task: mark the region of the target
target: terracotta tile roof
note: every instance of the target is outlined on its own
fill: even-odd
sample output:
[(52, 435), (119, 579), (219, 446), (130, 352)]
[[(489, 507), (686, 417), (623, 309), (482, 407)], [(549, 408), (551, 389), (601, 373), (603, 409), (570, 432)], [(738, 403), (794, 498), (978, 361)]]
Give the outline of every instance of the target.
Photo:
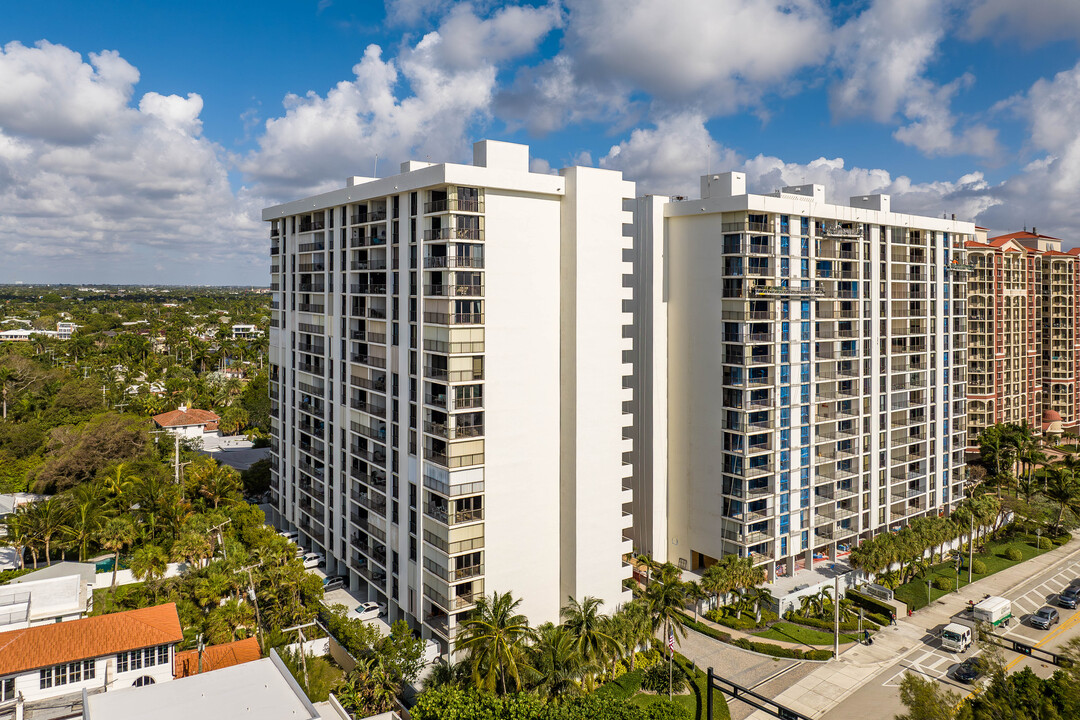
[(186, 408), (188, 409), (179, 409), (154, 416), (153, 420), (161, 427), (176, 427), (196, 425), (205, 425), (218, 422), (221, 418), (211, 411)]
[(1026, 231), (1022, 231), (1011, 233), (993, 238), (992, 241), (998, 241), (996, 240), (1006, 241), (1010, 239), (1039, 239), (1037, 238), (1056, 240), (1060, 240), (1060, 238)]
[(124, 651), (180, 642), (183, 636), (175, 603), (170, 603), (154, 607), (20, 629), (0, 633), (0, 675), (23, 672), (63, 663), (105, 656)]
[[(202, 666), (202, 672), (208, 672), (260, 659), (261, 653), (257, 639), (253, 637), (229, 643), (207, 647), (203, 649)], [(189, 650), (175, 653), (174, 677), (178, 679), (194, 675), (199, 673), (199, 650)]]

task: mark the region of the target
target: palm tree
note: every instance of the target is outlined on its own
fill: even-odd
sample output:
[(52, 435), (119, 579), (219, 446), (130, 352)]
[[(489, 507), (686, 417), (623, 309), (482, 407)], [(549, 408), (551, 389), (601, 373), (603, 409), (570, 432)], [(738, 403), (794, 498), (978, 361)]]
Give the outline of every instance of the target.
[(463, 685), (469, 676), (469, 667), (466, 661), (456, 662), (444, 656), (439, 659), (432, 667), (431, 671), (424, 684), (424, 690), (448, 685), (455, 686)]
[(516, 600), (508, 593), (495, 592), (490, 597), (484, 596), (479, 599), (475, 608), (464, 624), (462, 638), (458, 643), (458, 648), (469, 652), (474, 682), (484, 689), (504, 694), (510, 691), (509, 681), (513, 680), (514, 690), (521, 690), (520, 662), (525, 645), (533, 638), (534, 634), (528, 623), (527, 617), (516, 612), (521, 600)]
[(63, 497), (54, 496), (32, 504), (27, 511), (31, 534), (37, 538), (44, 546), (44, 552), (48, 565), (51, 566), (51, 544), (54, 538), (60, 535), (67, 521), (68, 508)]
[(572, 597), (568, 597), (568, 604), (561, 609), (561, 616), (564, 626), (576, 645), (577, 650), (586, 661), (599, 664), (607, 657), (618, 653), (618, 642), (605, 631), (606, 617), (599, 611), (603, 601), (595, 597), (587, 596), (580, 603)]
[(683, 611), (686, 601), (686, 595), (684, 584), (676, 578), (669, 576), (660, 578), (657, 582), (652, 583), (646, 592), (645, 597), (651, 615), (653, 631), (663, 628), (665, 641), (672, 635), (685, 637), (686, 633)]
[(580, 651), (580, 641), (569, 628), (546, 623), (538, 629), (536, 641), (528, 650), (530, 683), (541, 697), (557, 703), (564, 697), (582, 694), (582, 678), (592, 675), (598, 670), (597, 666), (582, 655)]
[(770, 590), (761, 586), (750, 588), (749, 595), (752, 602), (755, 616), (755, 621), (759, 626), (761, 622), (762, 605), (771, 607), (775, 603), (775, 599)]
[(1045, 494), (1048, 499), (1058, 504), (1059, 508), (1055, 527), (1060, 528), (1064, 511), (1067, 507), (1080, 515), (1080, 482), (1063, 465), (1055, 464), (1047, 468), (1049, 477)]
[(653, 635), (652, 620), (647, 603), (644, 599), (635, 599), (624, 605), (612, 616), (609, 633), (618, 640), (621, 651), (629, 657), (629, 667), (632, 672), (634, 668), (637, 649), (641, 646), (647, 644)]
[(101, 546), (113, 553), (113, 569), (111, 585), (111, 592), (115, 593), (117, 585), (117, 574), (120, 552), (126, 547), (135, 541), (137, 535), (137, 531), (133, 522), (127, 515), (109, 519), (100, 532), (97, 540)]
[(112, 497), (117, 499), (128, 491), (132, 487), (134, 483), (138, 482), (138, 478), (127, 473), (127, 467), (125, 462), (119, 462), (104, 478), (104, 486), (106, 490)]
[(163, 578), (167, 570), (168, 562), (168, 555), (161, 546), (149, 544), (136, 551), (132, 559), (131, 571), (136, 579), (144, 581), (151, 590), (156, 604), (158, 592), (157, 581)]
[(709, 593), (704, 588), (701, 582), (697, 581), (688, 581), (685, 584), (687, 598), (693, 603), (694, 611), (694, 621), (697, 622), (699, 618), (700, 602), (709, 597)]
[(6, 420), (7, 418), (9, 391), (18, 378), (16, 372), (13, 368), (6, 366), (0, 366), (0, 402), (2, 402), (2, 419)]
[(103, 491), (100, 485), (85, 483), (75, 487), (71, 493), (71, 504), (69, 520), (61, 529), (79, 551), (79, 562), (85, 562), (89, 542), (96, 538), (105, 518), (103, 511), (104, 505)]
[(651, 580), (651, 575), (652, 571), (660, 567), (660, 564), (653, 560), (649, 554), (641, 554), (637, 556), (638, 562), (646, 568), (646, 578), (645, 585), (648, 586)]

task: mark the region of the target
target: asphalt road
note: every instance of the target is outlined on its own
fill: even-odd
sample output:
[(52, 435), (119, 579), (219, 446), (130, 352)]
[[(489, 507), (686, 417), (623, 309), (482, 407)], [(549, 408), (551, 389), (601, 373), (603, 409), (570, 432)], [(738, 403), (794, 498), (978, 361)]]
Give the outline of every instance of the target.
[[(938, 635), (945, 622), (926, 629), (921, 642), (916, 644), (872, 680), (824, 715), (827, 720), (843, 720), (853, 718), (890, 718), (904, 710), (899, 698), (899, 684), (906, 672), (913, 672), (937, 681), (945, 688), (966, 697), (972, 690), (972, 686), (955, 680), (952, 675), (963, 660), (984, 650), (983, 645), (975, 645), (962, 655), (942, 649)], [(1053, 652), (1061, 648), (1072, 638), (1080, 637), (1080, 611), (1057, 607), (1055, 602), (1057, 594), (1080, 576), (1080, 563), (1073, 561), (1061, 567), (1054, 567), (1019, 584), (1004, 595), (1012, 601), (1014, 618), (1009, 627), (999, 629), (996, 634)], [(1016, 671), (1029, 666), (1038, 676), (1049, 677), (1057, 667), (1047, 661), (1003, 649), (1008, 671)], [(1043, 605), (1055, 607), (1060, 614), (1061, 622), (1047, 631), (1031, 626), (1029, 617)], [(965, 612), (953, 617), (970, 625), (970, 614)]]

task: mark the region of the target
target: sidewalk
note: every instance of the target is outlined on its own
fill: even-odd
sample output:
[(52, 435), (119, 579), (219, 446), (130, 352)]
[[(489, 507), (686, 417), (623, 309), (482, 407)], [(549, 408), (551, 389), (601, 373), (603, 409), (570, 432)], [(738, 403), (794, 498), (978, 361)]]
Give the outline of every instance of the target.
[[(1016, 589), (1049, 570), (1080, 560), (1080, 540), (1075, 537), (1068, 544), (974, 582), (957, 593), (946, 595), (908, 618), (898, 618), (898, 626), (882, 628), (874, 637), (873, 646), (854, 645), (842, 653), (839, 659), (822, 665), (774, 698), (781, 705), (813, 718), (820, 717), (878, 674), (898, 661), (913, 648), (925, 644), (929, 631), (947, 623), (952, 616), (966, 607), (969, 600), (979, 601), (986, 595), (1012, 595)], [(750, 715), (750, 720), (772, 720), (772, 716), (760, 711)]]

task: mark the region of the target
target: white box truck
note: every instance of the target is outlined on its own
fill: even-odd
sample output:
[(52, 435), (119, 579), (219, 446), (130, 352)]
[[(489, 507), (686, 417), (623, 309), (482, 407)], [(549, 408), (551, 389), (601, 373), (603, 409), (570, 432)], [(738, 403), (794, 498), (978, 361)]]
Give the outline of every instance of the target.
[(961, 653), (965, 652), (972, 642), (972, 630), (968, 626), (956, 623), (951, 623), (946, 625), (941, 634), (941, 644), (944, 649), (957, 653)]
[(973, 616), (976, 621), (991, 623), (995, 627), (1003, 625), (1007, 626), (1012, 616), (1010, 601), (1005, 598), (997, 596), (990, 596), (973, 606)]

